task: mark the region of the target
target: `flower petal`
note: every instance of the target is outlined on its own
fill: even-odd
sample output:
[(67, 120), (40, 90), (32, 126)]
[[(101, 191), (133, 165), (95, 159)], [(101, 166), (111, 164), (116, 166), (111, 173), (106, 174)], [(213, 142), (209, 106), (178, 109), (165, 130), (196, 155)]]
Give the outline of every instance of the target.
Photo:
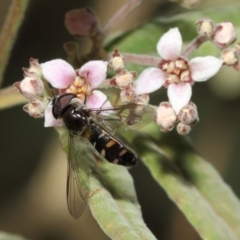
[(90, 61), (85, 64), (79, 69), (78, 73), (80, 77), (84, 78), (90, 83), (92, 88), (94, 89), (96, 88), (106, 79), (107, 69), (108, 62), (99, 60), (94, 60), (96, 61)]
[(107, 96), (105, 94), (98, 90), (95, 90), (91, 92), (93, 93), (87, 98), (86, 105), (86, 107), (90, 109), (93, 108), (109, 107), (113, 107), (112, 106), (108, 100), (107, 101)]
[(73, 82), (76, 75), (74, 68), (68, 63), (65, 61), (61, 59), (56, 59), (41, 64), (42, 70), (43, 75), (48, 82), (55, 88), (63, 89), (66, 88)]
[(134, 88), (137, 95), (145, 94), (150, 93), (157, 90), (158, 89), (163, 85), (165, 81), (166, 75), (163, 71), (157, 68), (147, 68), (140, 74), (138, 78), (134, 83)]
[(194, 81), (195, 81), (199, 82), (208, 80), (210, 78), (218, 72), (221, 67), (223, 63), (223, 60), (220, 59), (212, 56), (207, 56), (205, 57), (197, 57), (190, 60), (189, 64), (191, 71), (191, 75)]
[(172, 106), (177, 115), (179, 113), (182, 108), (186, 106), (189, 102), (192, 94), (192, 89), (190, 84), (188, 83), (180, 83), (178, 84), (170, 84), (168, 88), (168, 94), (169, 100)]
[(44, 126), (47, 127), (59, 126), (63, 126), (64, 125), (62, 120), (58, 119), (55, 119), (52, 114), (52, 103), (50, 102), (46, 108), (45, 111), (45, 119)]
[(182, 38), (178, 28), (173, 28), (169, 30), (169, 31), (162, 35), (162, 36), (157, 44), (157, 50), (159, 54), (163, 59), (168, 60), (176, 60), (180, 55), (181, 50), (182, 46)]

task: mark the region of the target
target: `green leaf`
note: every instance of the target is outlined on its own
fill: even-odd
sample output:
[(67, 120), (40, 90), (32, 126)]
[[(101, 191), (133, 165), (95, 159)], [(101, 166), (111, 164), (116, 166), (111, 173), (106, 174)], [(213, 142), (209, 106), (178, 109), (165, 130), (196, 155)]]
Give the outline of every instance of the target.
[[(89, 200), (89, 205), (92, 213), (94, 217), (97, 221), (104, 232), (112, 239), (120, 240), (124, 240), (129, 239), (129, 240), (150, 239), (156, 239), (150, 231), (146, 226), (142, 218), (140, 207), (138, 203), (134, 203), (129, 199), (120, 198), (104, 188), (97, 179), (92, 177), (91, 180), (91, 193)], [(124, 177), (117, 180), (124, 184)], [(116, 188), (113, 192), (117, 192)], [(118, 172), (114, 171), (113, 174)]]
[[(122, 240), (137, 240), (141, 239), (152, 240), (156, 239), (149, 229), (147, 227), (143, 220), (140, 207), (138, 203), (134, 187), (133, 180), (127, 169), (124, 167), (112, 164), (106, 161), (97, 161), (98, 164), (92, 164), (96, 167), (92, 169), (92, 173), (90, 181), (90, 191), (88, 203), (93, 216), (96, 220), (102, 229), (111, 239)], [(67, 154), (68, 150), (68, 131), (64, 128), (57, 128), (64, 152)], [(90, 162), (88, 166), (91, 166)], [(85, 169), (81, 169), (82, 172)]]
[[(157, 183), (165, 190), (171, 200), (176, 204), (203, 239), (213, 240), (238, 239), (239, 235), (240, 213), (240, 205), (238, 200), (229, 187), (224, 182), (211, 165), (198, 156), (186, 141), (182, 138), (174, 136), (168, 133), (168, 135), (156, 134), (157, 130), (155, 127), (154, 139), (150, 138), (145, 135), (137, 135), (133, 139), (133, 144), (137, 152)], [(141, 141), (138, 140), (140, 136)]]
[(8, 63), (9, 57), (10, 59), (10, 54), (14, 45), (18, 31), (24, 18), (25, 13), (28, 5), (30, 1), (28, 0), (20, 0), (16, 1), (17, 0), (11, 2), (11, 4), (6, 18), (0, 33), (0, 86), (2, 82), (5, 69)]
[(233, 192), (231, 188), (226, 184), (220, 176), (218, 172), (214, 169), (212, 165), (206, 161), (201, 157), (194, 151), (190, 149), (186, 149), (183, 153), (182, 163), (185, 167), (185, 169), (189, 174), (193, 183), (212, 206), (217, 214), (224, 219), (240, 239), (240, 230), (239, 226), (240, 222), (240, 203), (236, 196)]
[(168, 155), (172, 162), (180, 168), (182, 172), (187, 178), (199, 191), (204, 197), (212, 206), (215, 211), (220, 217), (226, 221), (230, 228), (234, 231), (236, 235), (240, 238), (240, 231), (239, 227), (240, 221), (240, 201), (229, 186), (225, 183), (219, 174), (210, 163), (205, 160), (198, 154), (187, 140), (177, 135), (170, 134), (167, 136), (163, 137), (157, 141), (158, 148), (165, 149), (164, 152)]

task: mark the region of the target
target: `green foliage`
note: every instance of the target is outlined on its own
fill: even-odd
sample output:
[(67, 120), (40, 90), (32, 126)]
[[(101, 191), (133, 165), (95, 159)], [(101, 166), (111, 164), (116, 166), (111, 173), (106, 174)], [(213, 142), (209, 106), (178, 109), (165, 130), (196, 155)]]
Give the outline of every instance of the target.
[[(133, 180), (127, 169), (118, 165), (110, 164), (106, 161), (98, 162), (98, 167), (92, 170), (92, 175), (90, 181), (90, 191), (88, 203), (94, 217), (98, 222), (102, 229), (111, 239), (122, 240), (130, 239), (133, 240), (145, 239), (147, 240), (156, 239), (145, 224), (142, 218), (141, 209), (137, 201), (136, 193), (134, 187)], [(66, 129), (62, 128), (56, 128), (59, 134), (63, 149), (67, 157), (68, 149), (68, 133)], [(84, 172), (84, 169), (80, 170)]]
[(191, 143), (184, 138), (173, 133), (169, 133), (163, 134), (158, 131), (158, 126), (152, 124), (144, 129), (144, 134), (138, 133), (128, 137), (128, 140), (133, 143), (134, 148), (137, 152), (143, 162), (149, 170), (155, 180), (166, 192), (171, 200), (176, 204), (199, 234), (202, 239), (239, 239), (240, 235), (239, 231), (240, 215), (240, 202), (234, 194), (231, 189), (223, 180), (211, 164), (206, 161), (192, 148)]
[[(230, 188), (224, 182), (214, 168), (208, 162), (201, 158), (184, 138), (171, 134), (161, 134), (157, 125), (151, 125), (142, 132), (128, 137), (128, 141), (132, 143), (135, 149), (155, 180), (166, 192), (171, 200), (176, 204), (203, 239), (214, 240), (236, 240), (240, 238), (240, 206), (239, 201)], [(88, 203), (92, 213), (104, 232), (112, 239), (144, 239), (149, 240), (155, 238), (145, 224), (142, 218), (141, 210), (137, 200), (132, 178), (126, 168), (105, 162), (98, 162), (98, 168), (93, 170), (91, 178), (91, 190)], [(202, 18), (211, 18), (215, 23), (228, 20), (233, 22), (238, 30), (240, 4), (232, 6), (209, 9), (199, 12), (193, 11), (173, 16), (168, 18), (160, 17), (134, 30), (114, 38), (106, 44), (106, 51), (112, 51), (115, 47), (121, 52), (144, 54), (151, 54), (157, 56), (156, 45), (162, 34), (172, 27), (179, 27), (185, 43), (190, 41), (197, 35), (195, 21)], [(219, 50), (210, 43), (206, 43), (193, 54), (200, 55), (219, 55)], [(64, 150), (67, 154), (67, 136), (65, 130), (60, 130), (60, 137)], [(143, 67), (129, 64), (128, 69), (142, 71)], [(224, 16), (218, 13), (224, 11)]]
[(176, 204), (199, 234), (202, 239), (220, 240), (229, 239), (238, 239), (240, 236), (239, 229), (240, 217), (240, 205), (239, 201), (232, 191), (221, 178), (214, 168), (206, 161), (200, 157), (186, 140), (174, 134), (157, 134), (157, 127), (152, 125), (151, 128), (153, 128), (151, 132), (155, 132), (153, 138), (145, 135), (141, 135), (141, 141), (139, 141), (139, 134), (130, 138), (138, 154), (140, 155), (143, 162), (149, 170), (156, 181), (166, 192), (171, 200)]

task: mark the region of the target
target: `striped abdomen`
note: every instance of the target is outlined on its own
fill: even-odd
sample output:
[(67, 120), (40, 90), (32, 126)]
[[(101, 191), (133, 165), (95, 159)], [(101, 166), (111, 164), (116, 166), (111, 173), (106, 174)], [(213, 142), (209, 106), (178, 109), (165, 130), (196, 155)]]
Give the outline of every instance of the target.
[(92, 123), (90, 136), (88, 138), (89, 140), (98, 152), (107, 160), (112, 163), (113, 163), (126, 166), (133, 166), (136, 164), (137, 160), (136, 156), (132, 151), (128, 149), (115, 139), (109, 135), (109, 134), (93, 123)]

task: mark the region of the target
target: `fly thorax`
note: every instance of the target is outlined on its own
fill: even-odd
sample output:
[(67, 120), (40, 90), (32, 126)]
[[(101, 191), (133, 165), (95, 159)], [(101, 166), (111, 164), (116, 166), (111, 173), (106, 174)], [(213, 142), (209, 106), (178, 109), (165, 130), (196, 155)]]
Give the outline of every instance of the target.
[(88, 125), (88, 117), (85, 113), (84, 110), (76, 108), (75, 106), (70, 106), (66, 111), (63, 116), (63, 121), (65, 125), (69, 130), (71, 132), (74, 134), (82, 134)]

